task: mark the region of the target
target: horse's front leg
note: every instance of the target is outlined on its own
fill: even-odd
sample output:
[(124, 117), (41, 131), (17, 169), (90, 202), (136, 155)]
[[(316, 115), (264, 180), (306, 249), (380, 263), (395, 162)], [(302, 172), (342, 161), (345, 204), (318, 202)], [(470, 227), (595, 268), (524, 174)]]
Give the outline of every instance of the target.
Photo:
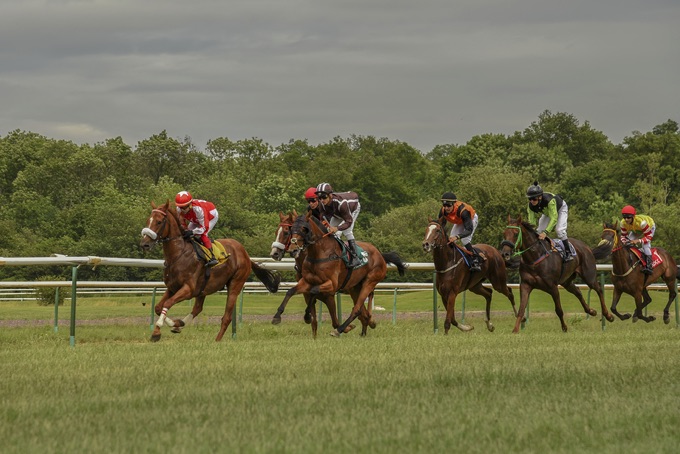
[(158, 318), (151, 336), (150, 340), (156, 342), (160, 340), (161, 334), (160, 329), (165, 324), (172, 328), (176, 327), (176, 322), (173, 320), (167, 317), (167, 313), (172, 306), (178, 302), (191, 298), (191, 290), (189, 286), (185, 284), (178, 291), (167, 298), (166, 297), (169, 293), (167, 290), (160, 302), (155, 308)]
[(291, 287), (287, 292), (285, 296), (273, 318), (271, 324), (277, 325), (281, 323), (281, 316), (284, 311), (287, 304), (291, 297), (299, 293), (307, 293), (309, 290), (309, 285), (302, 279), (300, 279), (295, 286)]
[(629, 313), (622, 314), (618, 312), (617, 308), (622, 292), (618, 289), (616, 285), (614, 286), (612, 304), (610, 308), (611, 312), (618, 317), (621, 321), (631, 318), (631, 314)]
[(171, 328), (171, 332), (177, 334), (181, 333), (183, 327), (189, 324), (202, 312), (204, 302), (206, 295), (200, 295), (195, 298), (193, 307), (191, 312), (182, 319), (174, 319), (175, 325)]
[(246, 282), (247, 276), (245, 276), (241, 279), (233, 278), (227, 287), (227, 299), (224, 313), (221, 322), (220, 330), (215, 339), (216, 342), (221, 341), (225, 333), (232, 321), (232, 318), (238, 297), (242, 290)]
[(520, 285), (520, 306), (518, 311), (515, 325), (513, 329), (512, 333), (516, 334), (520, 332), (521, 324), (526, 320), (524, 318), (530, 295), (533, 289), (526, 281), (522, 281)]
[(549, 292), (554, 302), (555, 312), (558, 317), (560, 321), (562, 331), (566, 333), (569, 330), (564, 320), (564, 314), (563, 309), (561, 305), (561, 301), (559, 292), (559, 288), (556, 284)]
[(484, 287), (480, 281), (468, 290), (474, 293), (480, 295), (484, 297), (486, 302), (485, 313), (485, 322), (487, 326), (488, 331), (493, 332), (495, 329), (495, 327), (491, 321), (490, 314), (490, 309), (492, 298), (492, 290)]
[[(348, 318), (335, 330), (331, 332), (331, 335), (337, 337), (341, 333), (346, 332), (352, 321), (354, 321), (360, 313), (365, 299), (373, 292), (374, 285), (364, 283), (364, 285), (358, 293), (358, 294), (353, 293), (352, 296), (354, 300), (354, 305)], [(366, 327), (368, 322), (367, 320), (362, 322), (362, 336), (366, 336)]]

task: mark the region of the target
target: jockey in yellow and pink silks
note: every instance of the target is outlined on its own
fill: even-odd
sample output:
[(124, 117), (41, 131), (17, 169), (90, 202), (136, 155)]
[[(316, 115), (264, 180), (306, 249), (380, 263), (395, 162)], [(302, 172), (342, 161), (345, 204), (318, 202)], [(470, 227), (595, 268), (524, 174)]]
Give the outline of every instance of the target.
[(635, 209), (632, 205), (627, 205), (622, 209), (621, 234), (621, 239), (624, 244), (632, 243), (640, 248), (645, 256), (646, 264), (646, 268), (642, 271), (646, 274), (652, 274), (651, 242), (654, 235), (656, 226), (654, 220), (650, 217), (645, 215), (637, 214)]

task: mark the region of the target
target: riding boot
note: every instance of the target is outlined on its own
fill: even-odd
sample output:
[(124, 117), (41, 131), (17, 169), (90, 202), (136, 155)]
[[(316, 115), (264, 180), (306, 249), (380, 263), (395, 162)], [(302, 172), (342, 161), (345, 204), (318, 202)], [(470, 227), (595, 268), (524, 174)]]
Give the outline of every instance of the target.
[[(218, 261), (212, 251), (210, 251), (210, 259), (206, 261), (205, 266), (209, 268), (214, 266), (218, 264)], [(206, 255), (206, 259), (208, 259), (208, 255)]]
[(471, 243), (465, 244), (465, 248), (473, 254), (471, 256), (470, 271), (481, 271), (481, 267), (480, 265), (481, 261), (481, 257), (478, 255), (477, 251), (473, 248)]
[(356, 250), (356, 245), (355, 240), (351, 239), (353, 240), (348, 240), (349, 247), (347, 248), (349, 249), (350, 261), (347, 266), (349, 267), (347, 268), (353, 268), (358, 266), (361, 265), (361, 261), (357, 255)]
[(561, 241), (563, 246), (564, 252), (563, 261), (565, 262), (572, 261), (573, 259), (568, 241), (569, 240), (565, 239)]
[(643, 253), (643, 254), (645, 258), (645, 268), (642, 270), (644, 274), (650, 275), (653, 273), (652, 264), (652, 256)]

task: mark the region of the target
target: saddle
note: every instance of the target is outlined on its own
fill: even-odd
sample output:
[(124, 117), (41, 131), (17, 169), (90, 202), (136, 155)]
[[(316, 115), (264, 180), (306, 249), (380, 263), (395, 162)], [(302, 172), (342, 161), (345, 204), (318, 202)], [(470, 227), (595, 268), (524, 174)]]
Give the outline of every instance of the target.
[[(334, 235), (334, 239), (338, 242), (342, 250), (341, 257), (346, 266), (348, 266), (350, 259), (349, 250), (349, 246), (343, 241)], [(365, 251), (357, 244), (355, 250), (355, 251), (361, 262), (358, 266), (351, 268), (356, 269), (362, 267), (368, 263), (368, 253)]]
[[(470, 267), (472, 266), (472, 261), (473, 253), (465, 248), (460, 247), (456, 244), (454, 244), (456, 248), (461, 254), (467, 266)], [(481, 251), (473, 246), (473, 248), (476, 253), (480, 258), (480, 265), (487, 260), (486, 255)]]
[(210, 251), (200, 242), (192, 238), (191, 242), (194, 248), (199, 259), (203, 260), (208, 257), (211, 251), (215, 258), (218, 260), (218, 265), (220, 265), (225, 262), (226, 262), (230, 254), (226, 252), (225, 248), (221, 243), (214, 241), (212, 243), (212, 247)]
[[(556, 251), (561, 255), (564, 256), (564, 248), (561, 240), (559, 241), (555, 241), (552, 239), (550, 239), (551, 248)], [(576, 251), (574, 247), (571, 243), (572, 242), (568, 242), (569, 246), (569, 253), (572, 257), (576, 256)]]
[[(654, 268), (663, 263), (663, 259), (658, 253), (657, 248), (651, 248), (652, 256), (652, 264), (651, 268)], [(642, 250), (636, 247), (633, 247), (629, 250), (634, 253), (637, 258), (643, 265), (646, 264), (646, 260)]]

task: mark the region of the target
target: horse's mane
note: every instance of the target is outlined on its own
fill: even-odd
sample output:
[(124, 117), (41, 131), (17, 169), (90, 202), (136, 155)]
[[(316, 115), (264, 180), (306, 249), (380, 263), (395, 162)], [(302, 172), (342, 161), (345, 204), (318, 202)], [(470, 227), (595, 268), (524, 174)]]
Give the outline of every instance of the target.
[(536, 227), (532, 224), (526, 221), (522, 221), (521, 223), (528, 231), (537, 235), (538, 235), (538, 232), (536, 231)]

